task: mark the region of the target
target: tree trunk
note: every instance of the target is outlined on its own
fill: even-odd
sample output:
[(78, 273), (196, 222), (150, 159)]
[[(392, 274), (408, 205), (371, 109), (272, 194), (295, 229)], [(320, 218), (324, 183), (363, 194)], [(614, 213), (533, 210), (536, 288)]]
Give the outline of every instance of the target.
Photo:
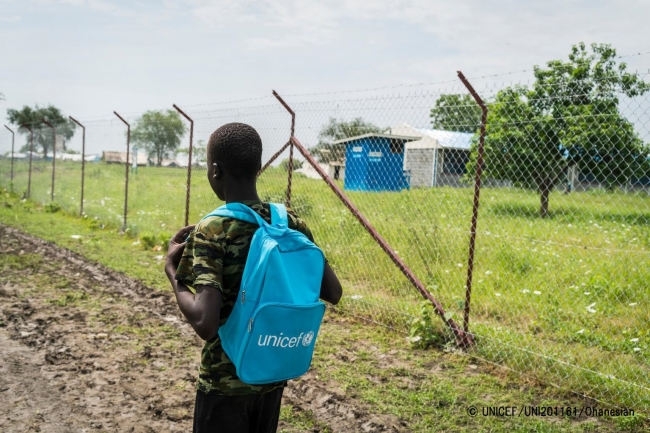
[(540, 192), (540, 197), (541, 201), (540, 208), (540, 218), (548, 218), (549, 199), (549, 195), (552, 187), (546, 183), (542, 185)]

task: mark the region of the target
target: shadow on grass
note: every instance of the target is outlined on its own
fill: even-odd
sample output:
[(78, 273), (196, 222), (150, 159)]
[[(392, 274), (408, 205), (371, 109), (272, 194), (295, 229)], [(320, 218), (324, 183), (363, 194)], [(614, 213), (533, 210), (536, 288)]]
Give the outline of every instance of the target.
[(552, 206), (546, 219), (541, 218), (539, 212), (539, 205), (515, 203), (502, 203), (498, 204), (487, 204), (484, 211), (491, 216), (514, 218), (519, 218), (538, 221), (551, 220), (569, 222), (575, 222), (591, 220), (611, 222), (632, 225), (645, 226), (650, 225), (650, 210), (638, 210), (634, 209), (626, 211), (612, 212), (569, 206), (556, 206), (554, 209)]

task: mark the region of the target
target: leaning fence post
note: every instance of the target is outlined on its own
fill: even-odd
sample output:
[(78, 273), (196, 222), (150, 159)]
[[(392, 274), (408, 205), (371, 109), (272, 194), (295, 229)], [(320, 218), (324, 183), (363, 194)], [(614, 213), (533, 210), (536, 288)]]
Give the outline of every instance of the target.
[(173, 104), (173, 107), (190, 122), (190, 139), (188, 157), (188, 166), (187, 175), (185, 213), (185, 226), (189, 226), (189, 211), (190, 201), (191, 179), (192, 156), (193, 146), (193, 129), (194, 123), (192, 119), (175, 104)]
[(30, 154), (29, 161), (28, 182), (28, 186), (27, 191), (26, 198), (30, 198), (31, 196), (31, 182), (32, 166), (33, 144), (33, 130), (25, 124), (20, 125), (26, 129), (30, 131)]
[[(488, 110), (484, 102), (460, 70), (458, 76), (482, 110), (478, 152), (475, 179), (473, 207), (471, 225), (468, 258), (468, 264), (464, 312), (463, 325), (463, 329), (466, 339), (473, 337), (469, 332), (469, 324), (470, 306), (472, 285), (474, 261), (476, 235), (480, 197), (484, 157), (484, 144), (485, 140), (487, 116)], [(467, 340), (463, 343), (467, 346), (471, 345), (473, 341)]]
[(55, 174), (56, 147), (56, 128), (49, 122), (45, 119), (43, 117), (42, 122), (44, 123), (48, 126), (53, 130), (53, 150), (52, 171), (51, 194), (51, 201), (54, 201)]
[(291, 141), (289, 141), (278, 150), (267, 162), (260, 170), (257, 175), (258, 177), (274, 162), (285, 149), (291, 145), (292, 145)]
[(294, 145), (291, 139), (294, 137), (295, 127), (295, 113), (285, 102), (275, 90), (273, 90), (272, 93), (279, 101), (291, 115), (292, 119), (291, 126), (291, 132), (290, 136), (289, 145), (290, 151), (289, 151), (288, 174), (288, 179), (285, 203), (287, 207), (290, 207), (291, 197), (292, 180), (293, 166), (293, 149)]
[(130, 124), (123, 119), (115, 110), (114, 113), (123, 123), (127, 125), (127, 140), (126, 159), (125, 182), (125, 188), (124, 211), (124, 216), (123, 231), (125, 232), (127, 228), (127, 221), (128, 199), (128, 187), (129, 163), (130, 141)]
[(84, 191), (85, 169), (85, 127), (78, 121), (71, 116), (69, 116), (70, 120), (71, 120), (82, 128), (82, 159), (81, 164), (82, 162), (81, 173), (81, 197), (80, 212), (80, 216), (84, 215), (83, 214), (84, 198)]
[(10, 180), (11, 190), (13, 193), (13, 187), (14, 167), (14, 143), (15, 135), (13, 130), (11, 129), (6, 125), (4, 125), (6, 129), (10, 131), (12, 135), (12, 140), (11, 161), (11, 169)]

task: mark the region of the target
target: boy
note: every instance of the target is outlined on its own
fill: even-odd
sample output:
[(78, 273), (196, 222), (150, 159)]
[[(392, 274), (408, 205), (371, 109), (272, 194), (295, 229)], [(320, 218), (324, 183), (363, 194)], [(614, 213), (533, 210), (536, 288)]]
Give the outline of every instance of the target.
[[(202, 353), (194, 415), (194, 432), (276, 432), (282, 395), (286, 381), (264, 385), (248, 385), (238, 379), (234, 365), (223, 350), (217, 329), (227, 321), (237, 298), (251, 240), (259, 226), (230, 218), (210, 217), (193, 226), (182, 228), (170, 242), (165, 269), (173, 288), (180, 309), (198, 335), (206, 341)], [(261, 167), (262, 142), (254, 128), (241, 123), (231, 123), (218, 128), (210, 137), (207, 148), (208, 182), (219, 199), (227, 203), (238, 202), (249, 206), (270, 223), (270, 207), (259, 199), (256, 188), (257, 174)], [(341, 298), (342, 289), (337, 277), (326, 261), (320, 296), (324, 300), (336, 305)], [(304, 221), (288, 208), (289, 228), (302, 232), (313, 242), (313, 236)], [(186, 286), (194, 286), (195, 295)]]

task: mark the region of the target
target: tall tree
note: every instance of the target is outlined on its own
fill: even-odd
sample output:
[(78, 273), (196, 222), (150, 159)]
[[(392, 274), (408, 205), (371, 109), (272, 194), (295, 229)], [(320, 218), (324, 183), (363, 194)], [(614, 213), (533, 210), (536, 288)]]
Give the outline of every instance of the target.
[(175, 152), (178, 148), (181, 142), (181, 138), (186, 131), (186, 127), (178, 113), (172, 110), (164, 111), (149, 111), (143, 114), (136, 122), (131, 137), (134, 142), (144, 147), (150, 155), (154, 155), (157, 161), (157, 165), (161, 165), (163, 158), (169, 157), (171, 153)]
[[(489, 107), (485, 148), (485, 174), (493, 178), (512, 181), (516, 186), (537, 190), (540, 196), (540, 217), (548, 216), (550, 193), (558, 182), (562, 180), (570, 167), (577, 166), (580, 172), (589, 173), (598, 181), (610, 187), (624, 184), (632, 176), (638, 173), (649, 151), (635, 132), (632, 124), (619, 111), (619, 98), (640, 96), (650, 90), (650, 84), (643, 81), (638, 74), (627, 72), (625, 63), (617, 63), (615, 50), (607, 44), (593, 44), (590, 51), (583, 43), (573, 46), (567, 62), (556, 60), (548, 62), (546, 68), (536, 66), (534, 70), (535, 82), (531, 87), (523, 86), (508, 87), (498, 92), (494, 101)], [(475, 166), (477, 154), (475, 142), (470, 165)]]
[[(53, 131), (41, 121), (45, 119), (56, 127), (56, 132), (57, 136), (63, 137), (64, 149), (65, 151), (65, 141), (70, 139), (74, 134), (76, 125), (63, 115), (60, 109), (51, 105), (46, 107), (40, 107), (37, 105), (33, 108), (25, 105), (21, 110), (11, 109), (6, 110), (8, 114), (7, 118), (9, 122), (17, 126), (19, 133), (29, 136), (29, 131), (21, 126), (24, 124), (31, 127), (34, 133), (34, 146), (35, 150), (40, 149), (45, 157), (52, 149), (54, 140), (53, 135)], [(25, 150), (30, 148), (28, 146), (24, 146)]]
[(335, 141), (369, 133), (379, 133), (383, 129), (359, 117), (349, 121), (339, 120), (335, 118), (330, 118), (328, 123), (322, 128), (318, 136), (319, 140), (317, 145), (309, 150), (313, 155), (317, 156), (320, 162), (326, 163), (343, 160), (345, 156), (345, 146), (332, 144)]
[(482, 111), (474, 99), (468, 94), (442, 94), (436, 101), (434, 108), (431, 109), (430, 116), (432, 125), (434, 129), (470, 133), (474, 133), (480, 128)]

